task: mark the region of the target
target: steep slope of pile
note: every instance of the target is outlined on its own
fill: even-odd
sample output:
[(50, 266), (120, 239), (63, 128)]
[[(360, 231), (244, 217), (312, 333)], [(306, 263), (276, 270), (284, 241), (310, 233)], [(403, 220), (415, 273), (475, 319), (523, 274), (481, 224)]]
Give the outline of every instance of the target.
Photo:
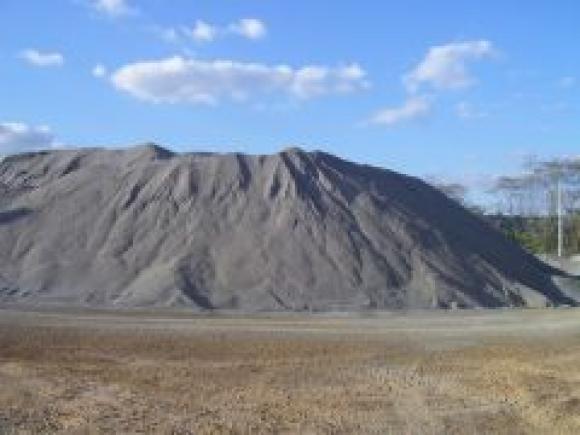
[(86, 149), (38, 152), (7, 157), (0, 164), (0, 303), (64, 304), (98, 306), (191, 306), (197, 308), (236, 308), (252, 310), (301, 310), (446, 307), (455, 304), (468, 307), (529, 306), (572, 303), (553, 283), (551, 270), (492, 229), (488, 225), (418, 179), (377, 168), (347, 162), (329, 154), (291, 149), (269, 156), (199, 153), (175, 154), (157, 146), (147, 145), (125, 150)]

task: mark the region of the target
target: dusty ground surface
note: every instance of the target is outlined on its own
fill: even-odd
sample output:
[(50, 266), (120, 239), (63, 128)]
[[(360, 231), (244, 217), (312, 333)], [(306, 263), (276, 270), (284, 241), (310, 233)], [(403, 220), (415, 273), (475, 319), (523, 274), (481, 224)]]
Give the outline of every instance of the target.
[(573, 309), (554, 310), (385, 314), (370, 317), (350, 316), (191, 316), (181, 313), (125, 313), (24, 312), (0, 310), (0, 433), (443, 433), (447, 434), (504, 433), (580, 433), (580, 311)]

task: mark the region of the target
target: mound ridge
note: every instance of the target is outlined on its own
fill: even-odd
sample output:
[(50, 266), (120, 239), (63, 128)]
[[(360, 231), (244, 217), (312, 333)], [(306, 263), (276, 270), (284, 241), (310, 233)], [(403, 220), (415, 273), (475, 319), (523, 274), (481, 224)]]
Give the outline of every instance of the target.
[(76, 149), (38, 152), (5, 157), (0, 166), (0, 303), (57, 304), (103, 307), (187, 306), (197, 309), (290, 310), (381, 309), (447, 307), (456, 304), (467, 307), (539, 306), (575, 303), (553, 283), (554, 270), (538, 261), (479, 219), (419, 179), (374, 167), (352, 163), (323, 152), (307, 152), (293, 147), (273, 155), (194, 153), (176, 154), (152, 143), (127, 149)]

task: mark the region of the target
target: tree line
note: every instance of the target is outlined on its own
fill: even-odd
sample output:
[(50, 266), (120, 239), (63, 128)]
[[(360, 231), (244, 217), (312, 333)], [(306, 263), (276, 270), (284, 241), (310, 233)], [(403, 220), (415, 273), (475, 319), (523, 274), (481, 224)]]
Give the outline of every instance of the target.
[(558, 158), (547, 160), (529, 159), (523, 166), (521, 172), (515, 175), (498, 177), (488, 191), (492, 201), (485, 204), (473, 205), (467, 200), (468, 188), (460, 183), (447, 183), (428, 181), (448, 196), (481, 215), (500, 230), (508, 237), (517, 242), (533, 253), (556, 254), (569, 255), (580, 254), (580, 158)]

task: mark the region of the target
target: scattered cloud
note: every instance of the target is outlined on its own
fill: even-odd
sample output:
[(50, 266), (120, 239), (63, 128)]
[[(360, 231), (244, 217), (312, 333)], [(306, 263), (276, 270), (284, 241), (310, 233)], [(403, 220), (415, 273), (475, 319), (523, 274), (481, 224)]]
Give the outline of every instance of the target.
[[(486, 40), (471, 41), (459, 42), (431, 47), (422, 61), (411, 71), (403, 76), (403, 83), (407, 92), (407, 98), (401, 106), (381, 110), (374, 114), (367, 123), (379, 125), (393, 126), (402, 122), (425, 117), (431, 112), (432, 104), (432, 99), (425, 96), (425, 87), (432, 91), (466, 88), (476, 81), (467, 68), (469, 62), (480, 60), (493, 57), (496, 53), (492, 43)], [(481, 112), (477, 112), (469, 103), (461, 102), (456, 107), (456, 112), (459, 117), (467, 119), (479, 118), (486, 115)]]
[(197, 20), (195, 25), (190, 31), (190, 35), (195, 41), (200, 42), (212, 42), (217, 37), (219, 30), (217, 27), (205, 22), (201, 20)]
[(118, 17), (132, 14), (137, 10), (128, 4), (127, 0), (92, 0), (91, 4), (96, 11), (105, 15), (112, 17)]
[(577, 84), (577, 80), (576, 77), (570, 76), (565, 76), (560, 79), (557, 84), (562, 89), (568, 89), (572, 88)]
[(245, 101), (254, 97), (280, 94), (301, 99), (308, 99), (325, 95), (353, 93), (368, 88), (365, 71), (356, 64), (333, 68), (325, 66), (308, 66), (296, 68), (285, 65), (268, 65), (260, 63), (246, 63), (227, 60), (199, 60), (177, 56), (165, 59), (133, 63), (124, 66), (112, 73), (111, 80), (116, 88), (144, 101), (162, 103), (218, 104), (221, 100)]
[(41, 52), (37, 50), (33, 49), (29, 49), (22, 51), (19, 55), (20, 58), (30, 64), (36, 67), (53, 67), (62, 66), (64, 63), (64, 57), (61, 53), (55, 52)]
[(107, 70), (105, 66), (101, 64), (98, 64), (94, 66), (91, 72), (94, 77), (97, 78), (102, 78), (106, 76), (107, 74)]
[(468, 87), (476, 81), (467, 68), (469, 62), (490, 58), (494, 56), (495, 50), (491, 42), (484, 40), (476, 40), (449, 44), (431, 47), (423, 60), (409, 73), (403, 79), (405, 86), (409, 92), (416, 92), (422, 85), (428, 85), (436, 89), (455, 89)]
[(267, 28), (263, 21), (255, 18), (245, 18), (240, 20), (236, 23), (230, 25), (229, 28), (230, 32), (233, 33), (238, 34), (248, 39), (255, 40), (260, 39), (266, 36), (267, 32)]
[(411, 96), (399, 107), (388, 108), (381, 110), (371, 117), (369, 123), (377, 125), (393, 126), (400, 123), (414, 120), (426, 117), (431, 112), (431, 103), (425, 96)]
[(487, 117), (488, 113), (477, 109), (470, 103), (463, 101), (456, 104), (455, 108), (455, 112), (458, 117), (462, 119), (469, 120), (479, 119)]
[(198, 43), (210, 43), (220, 38), (224, 38), (230, 36), (239, 36), (251, 40), (258, 40), (264, 38), (267, 34), (267, 26), (262, 20), (255, 18), (242, 18), (242, 19), (224, 26), (214, 24), (198, 19), (192, 27), (181, 26), (162, 29), (159, 32), (162, 38), (168, 42), (178, 42), (184, 39), (191, 39)]
[(31, 126), (23, 123), (11, 122), (4, 122), (0, 124), (0, 155), (5, 155), (28, 151), (32, 151), (54, 147), (57, 145), (54, 135), (48, 126)]

